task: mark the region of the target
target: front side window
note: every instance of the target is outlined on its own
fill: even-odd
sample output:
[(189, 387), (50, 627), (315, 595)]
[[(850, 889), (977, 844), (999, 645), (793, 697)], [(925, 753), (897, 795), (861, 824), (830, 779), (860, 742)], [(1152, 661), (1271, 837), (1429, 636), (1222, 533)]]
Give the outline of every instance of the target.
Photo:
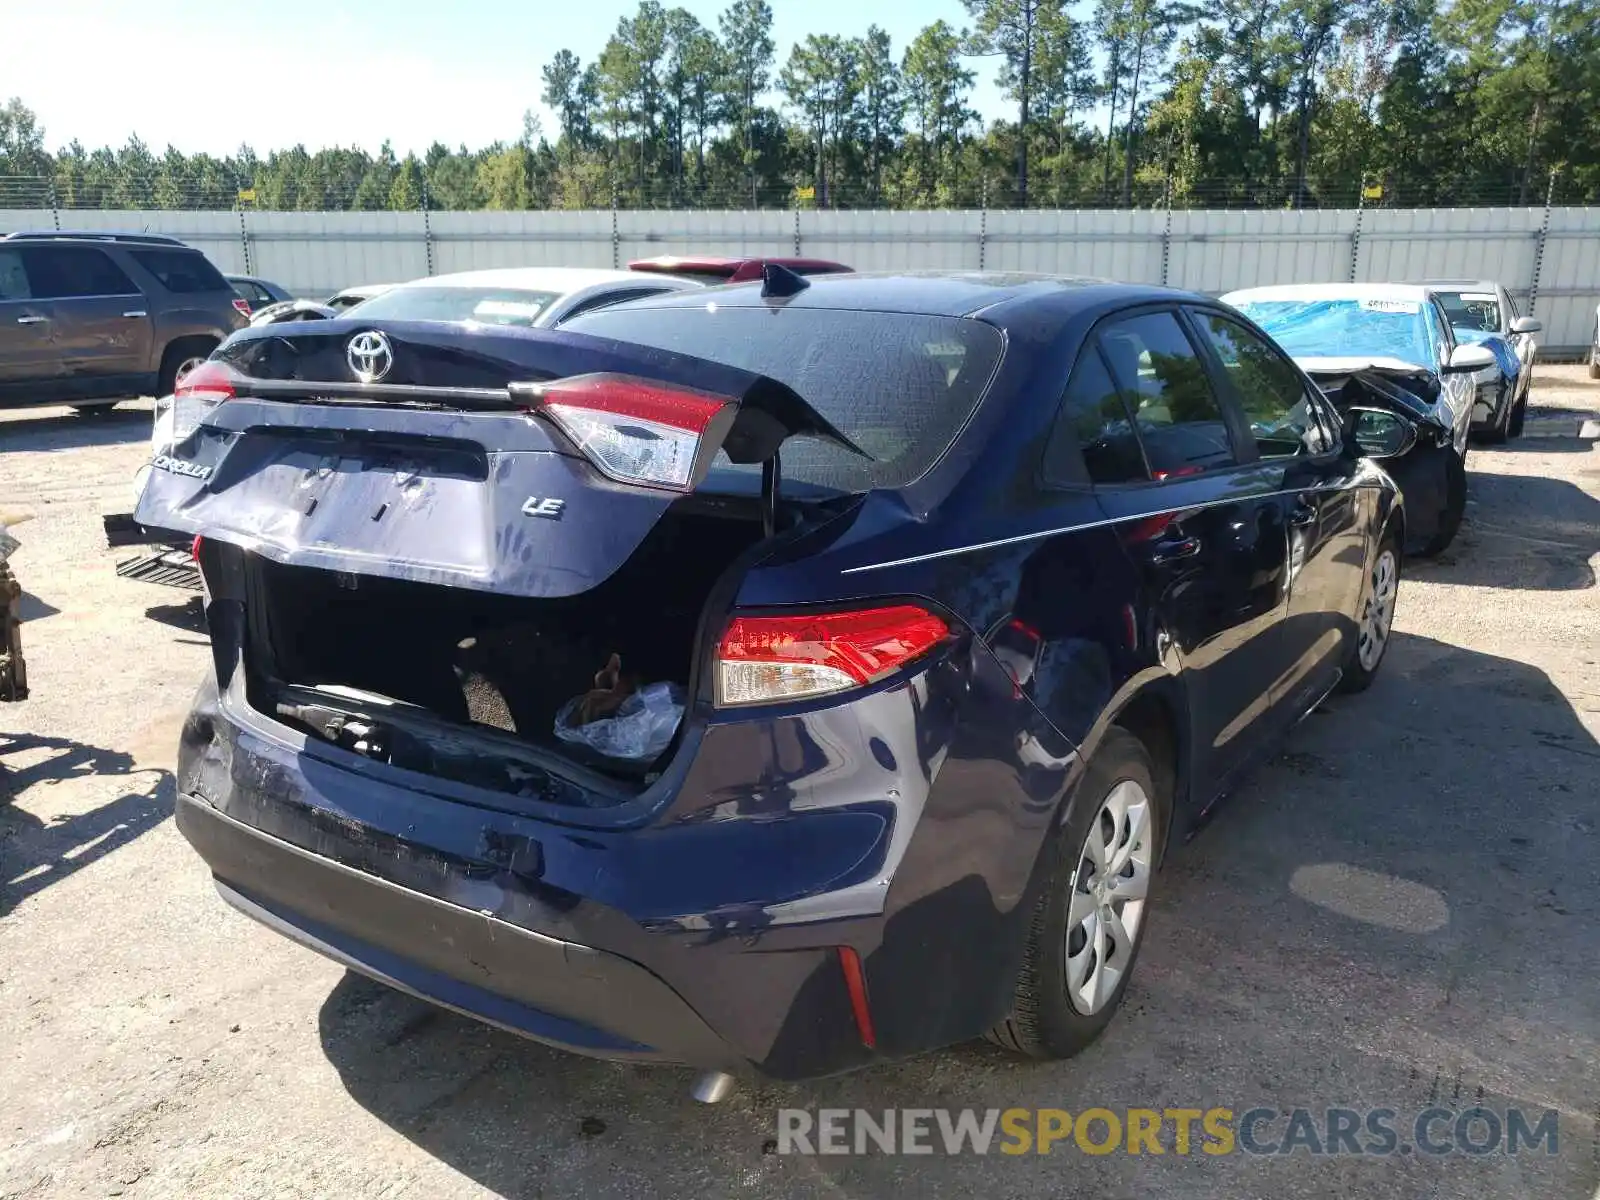
[(1330, 448), (1301, 376), (1287, 359), (1263, 339), (1238, 322), (1216, 313), (1196, 313), (1198, 326), (1214, 348), (1241, 402), (1258, 452), (1261, 458), (1291, 457), (1306, 451), (1321, 453)]
[(1154, 476), (1158, 479), (1196, 473), (1236, 462), (1221, 406), (1199, 355), (1173, 312), (1163, 311), (1117, 320), (1101, 328), (1099, 339), (1113, 382), (1130, 403), (1136, 427)]
[(125, 274), (103, 251), (90, 247), (60, 246), (31, 246), (23, 249), (24, 263), (34, 299), (138, 295), (138, 290)]
[(12, 249), (0, 249), (0, 301), (31, 299), (33, 295), (20, 251)]

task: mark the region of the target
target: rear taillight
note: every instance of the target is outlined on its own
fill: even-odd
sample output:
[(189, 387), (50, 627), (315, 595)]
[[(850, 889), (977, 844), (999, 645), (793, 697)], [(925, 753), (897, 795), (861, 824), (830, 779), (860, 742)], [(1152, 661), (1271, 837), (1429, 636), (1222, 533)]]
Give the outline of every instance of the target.
[(251, 314), (252, 310), (248, 301), (243, 298), (233, 298), (232, 303), (233, 307), (242, 315), (248, 318)]
[(738, 408), (725, 398), (624, 375), (601, 373), (572, 377), (545, 384), (512, 384), (512, 394), (554, 423), (605, 475), (622, 482), (682, 491), (692, 490), (703, 478)]
[(216, 402), (231, 399), (235, 396), (233, 371), (225, 364), (217, 361), (206, 361), (196, 366), (177, 381), (174, 394), (175, 398), (187, 398), (199, 401)]
[(845, 612), (773, 616), (737, 616), (729, 623), (718, 649), (717, 703), (724, 707), (826, 696), (875, 682), (927, 653), (949, 635), (949, 626), (940, 618), (917, 606), (901, 605)]

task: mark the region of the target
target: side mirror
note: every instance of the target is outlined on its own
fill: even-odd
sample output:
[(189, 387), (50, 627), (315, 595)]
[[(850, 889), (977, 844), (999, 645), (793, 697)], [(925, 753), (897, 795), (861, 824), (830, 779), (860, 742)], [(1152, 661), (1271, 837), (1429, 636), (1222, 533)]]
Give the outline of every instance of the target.
[(1348, 410), (1347, 419), (1350, 439), (1364, 458), (1381, 459), (1398, 457), (1408, 452), (1417, 441), (1418, 433), (1416, 425), (1395, 413), (1380, 409), (1353, 407)]
[(1543, 327), (1542, 322), (1532, 317), (1520, 317), (1513, 321), (1510, 327), (1510, 332), (1514, 334), (1529, 334), (1541, 332)]
[(1481, 344), (1458, 344), (1452, 352), (1444, 370), (1448, 373), (1469, 373), (1495, 366), (1498, 362), (1493, 352)]

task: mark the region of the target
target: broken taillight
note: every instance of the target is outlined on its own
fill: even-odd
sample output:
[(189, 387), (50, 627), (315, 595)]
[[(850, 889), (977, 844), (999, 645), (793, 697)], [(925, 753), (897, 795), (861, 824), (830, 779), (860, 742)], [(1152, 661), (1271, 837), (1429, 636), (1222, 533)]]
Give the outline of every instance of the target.
[(214, 403), (230, 399), (235, 397), (234, 375), (230, 367), (220, 361), (208, 361), (199, 364), (180, 378), (176, 383), (174, 394), (175, 398)]
[(251, 306), (247, 300), (241, 297), (237, 297), (232, 300), (232, 306), (243, 316), (247, 318), (251, 316), (252, 312)]
[(512, 384), (512, 394), (552, 422), (605, 475), (621, 482), (689, 492), (703, 479), (737, 411), (737, 405), (725, 398), (625, 375), (598, 373), (538, 384)]
[(721, 707), (813, 698), (838, 693), (878, 681), (930, 651), (950, 634), (943, 619), (915, 605), (897, 605), (843, 612), (768, 616), (737, 616), (730, 621), (718, 648), (717, 701)]

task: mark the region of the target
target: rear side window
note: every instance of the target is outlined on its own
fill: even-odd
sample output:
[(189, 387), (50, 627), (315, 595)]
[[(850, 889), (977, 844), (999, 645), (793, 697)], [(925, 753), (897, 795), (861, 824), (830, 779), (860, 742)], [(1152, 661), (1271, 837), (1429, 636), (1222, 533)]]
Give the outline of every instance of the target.
[(1071, 444), (1076, 444), (1091, 483), (1112, 484), (1147, 481), (1150, 476), (1128, 406), (1114, 383), (1095, 344), (1089, 344), (1082, 353), (1066, 389), (1062, 414), (1054, 429), (1046, 452), (1047, 474), (1053, 481), (1071, 482), (1072, 470), (1054, 466), (1070, 462)]
[(154, 276), (168, 291), (183, 294), (232, 290), (220, 272), (198, 252), (179, 250), (152, 250), (130, 250), (131, 257), (145, 270)]
[(1101, 326), (1099, 341), (1113, 380), (1132, 406), (1135, 423), (1151, 469), (1156, 478), (1188, 474), (1232, 464), (1235, 459), (1222, 409), (1199, 355), (1172, 311), (1162, 311), (1126, 318)]
[[(784, 478), (844, 491), (902, 487), (922, 475), (949, 447), (981, 399), (1001, 357), (1004, 341), (996, 328), (976, 320), (934, 315), (796, 308), (732, 307), (711, 303), (685, 307), (631, 306), (590, 312), (563, 325), (564, 329), (701, 357), (766, 375), (788, 385), (871, 457), (868, 461), (830, 444), (798, 438), (785, 445), (781, 455)], [(733, 468), (723, 456), (717, 466)]]
[(23, 248), (22, 255), (33, 297), (37, 299), (137, 295), (138, 289), (127, 276), (103, 251), (90, 247), (39, 246)]

